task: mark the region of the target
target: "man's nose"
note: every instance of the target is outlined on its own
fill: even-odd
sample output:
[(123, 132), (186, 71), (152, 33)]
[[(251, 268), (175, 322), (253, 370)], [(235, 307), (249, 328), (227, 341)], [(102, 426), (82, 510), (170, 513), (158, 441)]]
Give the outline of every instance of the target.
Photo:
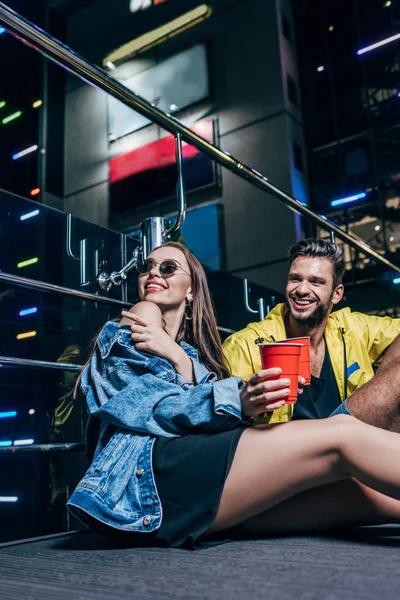
[(297, 292), (302, 295), (305, 295), (309, 293), (309, 286), (307, 281), (304, 280), (300, 282), (297, 288)]

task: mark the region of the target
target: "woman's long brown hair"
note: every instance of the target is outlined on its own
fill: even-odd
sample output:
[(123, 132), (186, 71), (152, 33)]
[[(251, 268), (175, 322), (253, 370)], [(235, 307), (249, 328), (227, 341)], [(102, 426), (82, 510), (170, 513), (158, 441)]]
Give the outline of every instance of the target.
[[(195, 256), (180, 242), (168, 242), (160, 247), (175, 247), (183, 253), (188, 263), (192, 282), (193, 303), (192, 308), (192, 318), (188, 319), (184, 315), (176, 340), (177, 342), (185, 341), (193, 346), (198, 352), (200, 361), (211, 371), (216, 373), (218, 379), (223, 379), (231, 376), (231, 370), (223, 352), (216, 321), (214, 309), (210, 294), (205, 272), (201, 264)], [(78, 390), (83, 370), (90, 362), (96, 347), (97, 335), (88, 359), (82, 368), (73, 391), (75, 397)], [(122, 320), (122, 315), (111, 320), (116, 321)]]
[(228, 363), (223, 353), (221, 342), (218, 332), (214, 309), (211, 298), (205, 272), (200, 262), (181, 242), (168, 242), (162, 247), (175, 247), (184, 254), (189, 266), (192, 282), (193, 303), (192, 308), (192, 319), (183, 318), (177, 338), (177, 342), (183, 340), (189, 343), (198, 351), (200, 361), (210, 370), (217, 374), (218, 379), (230, 377), (231, 373)]

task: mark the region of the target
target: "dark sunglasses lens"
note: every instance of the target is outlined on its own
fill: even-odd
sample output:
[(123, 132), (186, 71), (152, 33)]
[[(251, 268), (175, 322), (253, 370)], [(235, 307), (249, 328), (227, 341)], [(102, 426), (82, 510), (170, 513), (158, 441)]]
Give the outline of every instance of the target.
[(148, 259), (141, 261), (137, 264), (137, 269), (139, 272), (140, 273), (146, 273), (150, 272), (153, 267), (154, 264), (152, 260)]
[(178, 268), (177, 264), (171, 261), (164, 261), (160, 266), (160, 271), (161, 275), (166, 276), (170, 276), (175, 273)]

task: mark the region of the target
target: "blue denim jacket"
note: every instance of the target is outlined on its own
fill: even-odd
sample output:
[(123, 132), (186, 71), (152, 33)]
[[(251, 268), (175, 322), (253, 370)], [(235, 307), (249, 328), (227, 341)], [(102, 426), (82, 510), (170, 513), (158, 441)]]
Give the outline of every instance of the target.
[(239, 393), (242, 382), (238, 377), (217, 381), (215, 374), (208, 371), (198, 360), (197, 350), (182, 341), (181, 346), (193, 362), (195, 383), (189, 382), (177, 373), (169, 361), (151, 354), (136, 350), (131, 340), (130, 326), (108, 322), (99, 335), (95, 351), (90, 363), (83, 372), (81, 385), (91, 414), (101, 420), (100, 435), (92, 464), (70, 498), (67, 506), (79, 519), (93, 526), (93, 519), (114, 529), (135, 532), (153, 531), (161, 525), (162, 508), (155, 484), (152, 462), (152, 451), (156, 437), (177, 437), (200, 432), (215, 432), (234, 428), (243, 423)]

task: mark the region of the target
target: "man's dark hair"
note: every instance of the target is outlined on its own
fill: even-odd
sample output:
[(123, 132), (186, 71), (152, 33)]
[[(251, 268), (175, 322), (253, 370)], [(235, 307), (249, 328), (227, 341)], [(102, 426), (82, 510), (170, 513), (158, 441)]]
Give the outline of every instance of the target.
[(299, 257), (322, 258), (326, 258), (330, 260), (333, 270), (333, 289), (343, 282), (342, 281), (345, 269), (344, 259), (342, 249), (335, 244), (329, 241), (313, 238), (307, 238), (309, 239), (302, 240), (296, 244), (290, 247), (289, 252), (290, 260), (290, 264)]

